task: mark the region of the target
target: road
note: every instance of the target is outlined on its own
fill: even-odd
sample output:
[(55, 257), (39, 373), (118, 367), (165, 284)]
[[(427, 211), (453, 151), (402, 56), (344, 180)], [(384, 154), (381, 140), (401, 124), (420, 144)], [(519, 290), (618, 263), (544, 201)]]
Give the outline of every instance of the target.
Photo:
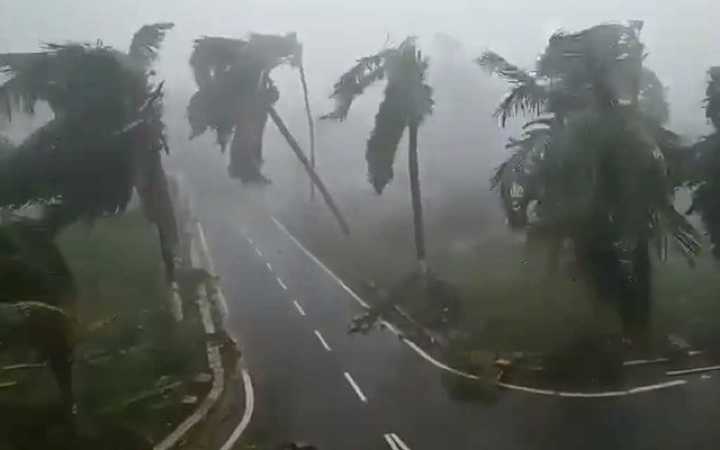
[(311, 442), (321, 450), (556, 449), (715, 449), (720, 438), (720, 374), (712, 377), (689, 376), (687, 386), (613, 399), (570, 399), (502, 391), (494, 403), (476, 403), (453, 399), (443, 385), (443, 377), (451, 376), (424, 360), (388, 330), (379, 330), (367, 335), (349, 335), (346, 330), (352, 318), (363, 309), (339, 283), (313, 261), (267, 216), (244, 223), (238, 211), (213, 212), (200, 215), (229, 306), (228, 326), (241, 343), (255, 387), (255, 413), (251, 428), (257, 433), (271, 433), (271, 441), (301, 440)]

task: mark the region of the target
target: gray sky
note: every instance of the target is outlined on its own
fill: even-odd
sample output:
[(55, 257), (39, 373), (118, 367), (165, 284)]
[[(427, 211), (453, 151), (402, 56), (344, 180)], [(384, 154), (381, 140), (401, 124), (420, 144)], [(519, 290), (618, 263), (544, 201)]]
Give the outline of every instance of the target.
[(720, 13), (720, 3), (716, 0), (606, 0), (591, 2), (576, 0), (515, 0), (493, 1), (471, 0), (374, 0), (356, 1), (334, 0), (221, 0), (209, 1), (185, 0), (0, 0), (0, 51), (31, 51), (43, 42), (74, 40), (94, 41), (100, 37), (106, 44), (127, 47), (131, 35), (142, 24), (157, 21), (174, 21), (177, 28), (169, 34), (158, 69), (171, 91), (192, 90), (190, 74), (186, 63), (194, 37), (205, 34), (242, 37), (250, 31), (267, 32), (297, 31), (306, 48), (306, 58), (312, 90), (322, 102), (338, 74), (357, 57), (378, 49), (388, 36), (397, 42), (410, 33), (427, 39), (437, 32), (446, 32), (460, 40), (475, 54), (486, 48), (492, 48), (521, 66), (530, 66), (551, 33), (558, 29), (574, 30), (600, 22), (642, 19), (647, 23), (642, 36), (648, 47), (650, 64), (670, 88), (669, 96), (673, 107), (673, 124), (679, 131), (694, 134), (703, 132), (705, 128), (698, 112), (702, 100), (705, 71), (710, 65), (720, 65), (720, 27), (716, 26)]

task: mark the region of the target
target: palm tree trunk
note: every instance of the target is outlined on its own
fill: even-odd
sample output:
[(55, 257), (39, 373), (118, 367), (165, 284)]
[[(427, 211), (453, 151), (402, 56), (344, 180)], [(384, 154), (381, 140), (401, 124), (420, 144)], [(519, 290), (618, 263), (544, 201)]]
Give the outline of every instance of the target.
[(155, 152), (143, 157), (150, 158), (138, 163), (135, 183), (135, 187), (140, 199), (145, 217), (157, 227), (160, 244), (161, 256), (164, 264), (166, 279), (168, 283), (175, 281), (175, 260), (179, 246), (179, 237), (177, 223), (172, 200), (170, 195), (167, 177), (162, 164), (160, 152)]
[(424, 228), (421, 195), (420, 186), (418, 160), (418, 151), (417, 144), (418, 124), (414, 122), (409, 125), (409, 167), (414, 227), (414, 232), (416, 252), (420, 272), (423, 276), (427, 273), (427, 269)]
[(652, 267), (650, 258), (649, 241), (646, 237), (642, 237), (637, 243), (632, 255), (632, 263), (633, 269), (632, 284), (625, 315), (623, 322), (626, 332), (636, 340), (645, 338), (648, 331), (650, 320), (652, 300), (652, 290), (651, 281)]
[(240, 179), (242, 183), (254, 183), (265, 184), (270, 181), (261, 173), (262, 160), (262, 140), (267, 118), (267, 113), (259, 99), (255, 98), (251, 101), (248, 99), (247, 103), (243, 103), (237, 117), (230, 152), (230, 163), (228, 169), (230, 177)]
[[(314, 170), (316, 166), (315, 141), (315, 129), (309, 101), (308, 91), (304, 67), (301, 62), (299, 66), (300, 79), (302, 86), (304, 98), (306, 117), (307, 117), (310, 145), (310, 165)], [(310, 199), (314, 201), (315, 195), (315, 186), (311, 181), (310, 186)]]
[(287, 127), (274, 108), (271, 105), (268, 110), (270, 116), (280, 132), (283, 136), (306, 170), (311, 180), (319, 190), (329, 208), (337, 220), (344, 234), (349, 235), (350, 231), (347, 222), (320, 178), (313, 168), (310, 162), (292, 134), (290, 132)]

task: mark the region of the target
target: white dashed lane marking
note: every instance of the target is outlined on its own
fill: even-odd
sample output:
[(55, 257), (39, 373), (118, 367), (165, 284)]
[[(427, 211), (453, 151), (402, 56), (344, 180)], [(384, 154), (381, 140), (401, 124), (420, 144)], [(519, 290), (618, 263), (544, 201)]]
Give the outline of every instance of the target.
[(391, 432), (390, 436), (394, 439), (398, 446), (401, 450), (410, 450), (409, 446), (407, 446), (397, 434)]
[(293, 304), (301, 316), (305, 317), (306, 315), (305, 311), (304, 310), (297, 300), (293, 300)]
[(384, 438), (391, 450), (400, 450), (400, 449), (390, 434), (384, 434)]
[(283, 290), (287, 290), (288, 289), (287, 287), (281, 278), (277, 277), (276, 278), (276, 279), (278, 283)]
[(320, 332), (321, 331), (315, 330), (314, 329), (314, 333), (317, 337), (323, 347), (324, 347), (326, 351), (330, 351), (332, 350)]
[(362, 391), (358, 385), (352, 377), (348, 372), (344, 372), (344, 376), (358, 397), (362, 402), (367, 403), (367, 398)]
[(272, 266), (269, 262), (266, 262), (265, 264), (268, 270), (271, 272), (273, 271)]

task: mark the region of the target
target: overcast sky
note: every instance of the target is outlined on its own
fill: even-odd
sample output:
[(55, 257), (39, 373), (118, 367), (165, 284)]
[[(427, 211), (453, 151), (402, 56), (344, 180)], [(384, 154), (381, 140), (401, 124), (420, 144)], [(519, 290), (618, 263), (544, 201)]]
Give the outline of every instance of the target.
[(670, 88), (670, 97), (674, 110), (673, 124), (697, 133), (703, 126), (696, 113), (701, 104), (706, 69), (712, 65), (720, 65), (720, 3), (716, 0), (605, 0), (593, 2), (578, 0), (511, 0), (493, 1), (471, 0), (376, 0), (356, 1), (334, 0), (113, 0), (0, 0), (0, 51), (26, 51), (35, 49), (41, 42), (75, 40), (94, 41), (101, 38), (106, 44), (126, 47), (133, 32), (142, 24), (157, 21), (174, 21), (177, 27), (168, 37), (159, 66), (162, 77), (168, 80), (168, 88), (178, 90), (191, 90), (189, 70), (186, 63), (194, 37), (205, 34), (242, 37), (250, 31), (267, 32), (297, 31), (306, 48), (306, 58), (312, 90), (325, 94), (338, 74), (356, 57), (377, 50), (388, 36), (397, 42), (410, 33), (427, 39), (438, 31), (450, 34), (478, 53), (484, 48), (492, 48), (521, 65), (530, 66), (551, 33), (560, 28), (572, 31), (599, 22), (641, 19), (646, 23), (643, 38), (648, 47), (650, 64)]

